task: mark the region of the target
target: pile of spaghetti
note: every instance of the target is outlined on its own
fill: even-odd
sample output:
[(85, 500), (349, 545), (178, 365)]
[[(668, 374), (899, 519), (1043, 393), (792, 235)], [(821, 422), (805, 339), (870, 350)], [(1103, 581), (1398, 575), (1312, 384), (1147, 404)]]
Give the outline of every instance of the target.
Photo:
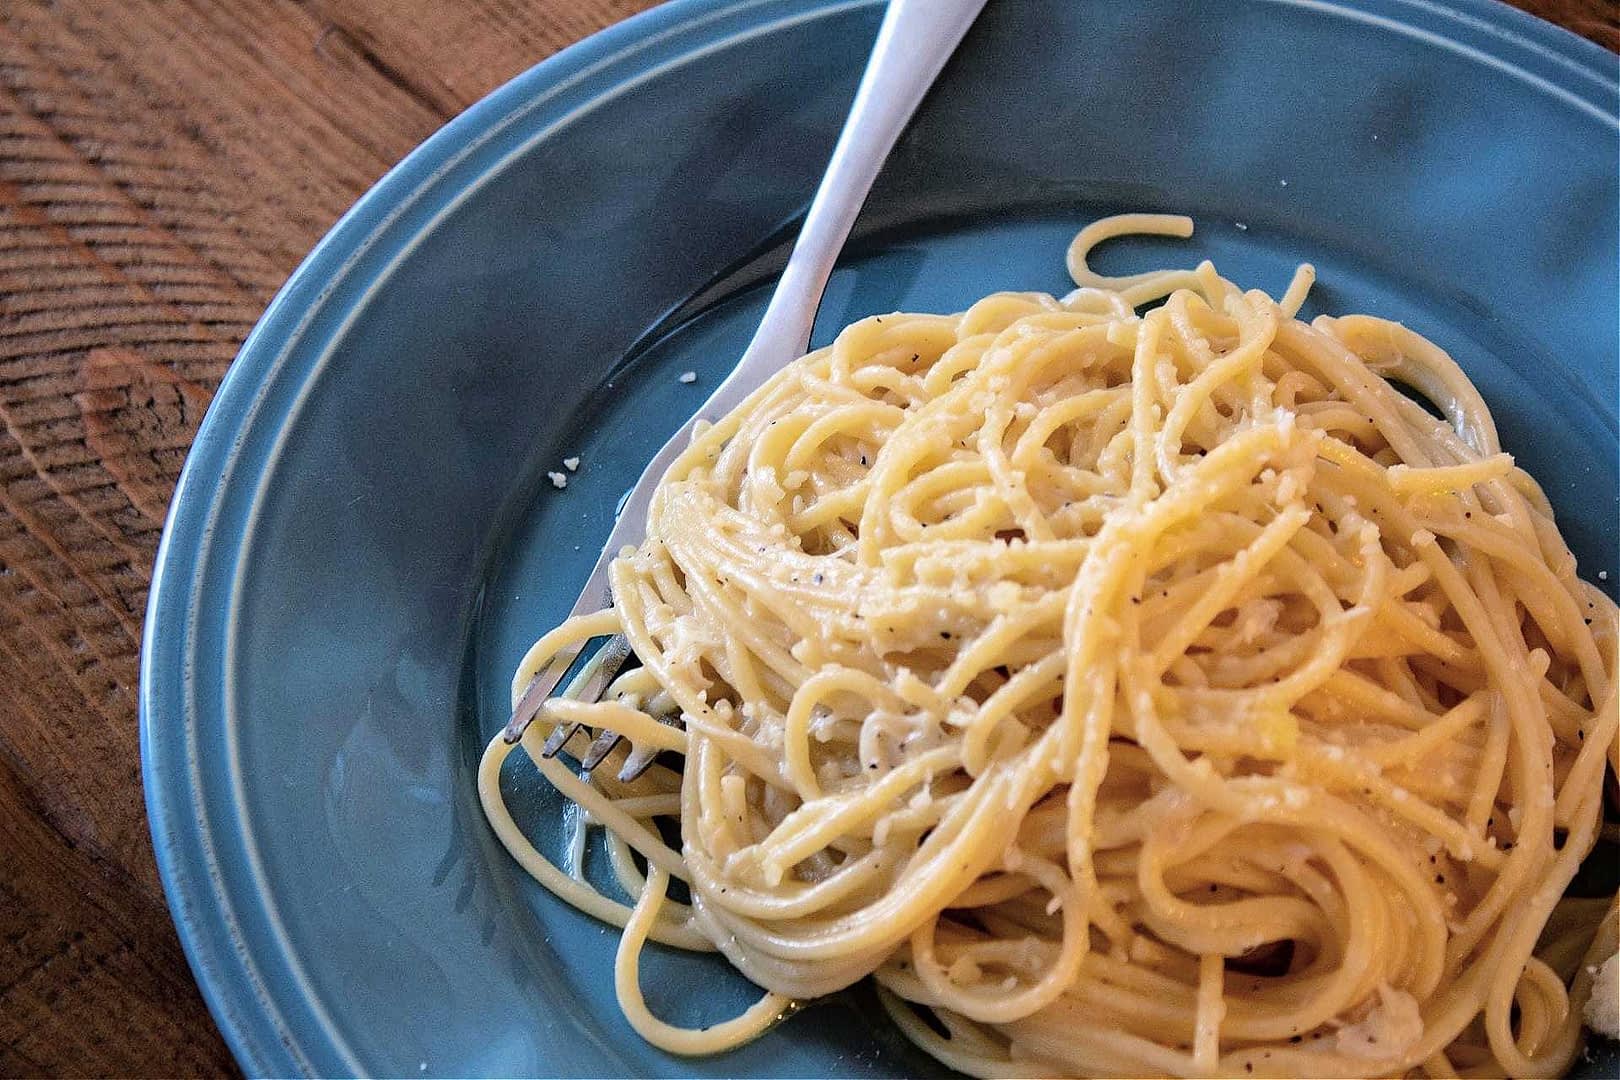
[[(953, 316), (891, 314), (855, 323), (697, 436), (657, 490), (647, 540), (612, 566), (613, 608), (547, 633), (516, 672), (517, 692), (550, 657), (597, 634), (624, 632), (640, 661), (599, 703), (556, 702), (522, 741), (543, 774), (597, 826), (628, 904), (586, 884), (577, 849), (563, 870), (536, 853), (503, 806), (498, 777), (509, 748), (493, 740), (480, 777), (487, 812), (508, 850), (561, 897), (625, 929), (614, 975), (627, 1017), (645, 1038), (679, 1054), (717, 1051), (758, 1034), (790, 1006), (872, 976), (906, 1035), (951, 1066), (974, 1075), (1543, 1075), (1563, 1071), (1578, 1052), (1591, 963), (1616, 947), (1613, 903), (1561, 899), (1602, 826), (1604, 772), (1616, 758), (1616, 605), (1581, 579), (1540, 488), (1503, 453), (1481, 397), (1446, 353), (1400, 325), (1365, 316), (1296, 320), (1312, 274), (1303, 266), (1280, 302), (1222, 279), (1211, 266), (1106, 279), (1086, 266), (1092, 245), (1125, 232), (1190, 236), (1187, 218), (1135, 215), (1099, 221), (1075, 238), (1069, 297), (1000, 292)], [(768, 993), (745, 1015), (704, 1030), (677, 1029), (650, 1014), (636, 979), (645, 940), (722, 953)], [(629, 784), (538, 758), (546, 728), (567, 720), (685, 755)], [(680, 849), (666, 843), (658, 820), (678, 821)], [(671, 877), (686, 882), (690, 904), (666, 896)], [(1436, 405), (1440, 420), (1394, 382)]]

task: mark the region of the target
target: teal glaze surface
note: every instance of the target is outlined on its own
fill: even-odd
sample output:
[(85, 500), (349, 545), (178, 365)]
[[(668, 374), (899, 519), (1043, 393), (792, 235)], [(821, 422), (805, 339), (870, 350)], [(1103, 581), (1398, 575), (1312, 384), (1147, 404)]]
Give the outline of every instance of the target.
[[(872, 0), (676, 0), (560, 53), (478, 103), (400, 164), (337, 225), (282, 290), (230, 370), (200, 431), (169, 514), (148, 610), (141, 693), (143, 763), (154, 841), (174, 916), (209, 1005), (247, 1073), (270, 1075), (918, 1075), (942, 1071), (892, 1032), (867, 988), (812, 1007), (749, 1047), (712, 1059), (678, 1060), (643, 1045), (617, 1013), (609, 968), (616, 935), (543, 894), (509, 860), (483, 824), (473, 786), (478, 751), (504, 719), (508, 676), (525, 646), (564, 613), (608, 526), (614, 500), (744, 346), (849, 101), (880, 13)], [(1188, 212), (1199, 224), (1192, 242), (1120, 241), (1097, 253), (1105, 270), (1213, 259), (1227, 276), (1277, 293), (1298, 260), (1317, 265), (1316, 311), (1367, 311), (1402, 320), (1448, 348), (1477, 381), (1500, 421), (1504, 443), (1545, 485), (1587, 576), (1617, 571), (1616, 58), (1494, 2), (1252, 0), (1121, 4), (996, 0), (890, 160), (828, 294), (816, 340), (857, 317), (895, 309), (953, 310), (992, 288), (1064, 290), (1063, 245), (1084, 221), (1128, 208)], [(719, 961), (658, 953), (643, 974), (653, 1007), (677, 1021), (715, 1020), (744, 1003), (749, 989)], [(555, 830), (545, 792), (514, 772), (513, 800), (541, 834)], [(573, 454), (584, 463), (561, 493), (543, 475)], [(1614, 1075), (1612, 1043), (1581, 1073)]]

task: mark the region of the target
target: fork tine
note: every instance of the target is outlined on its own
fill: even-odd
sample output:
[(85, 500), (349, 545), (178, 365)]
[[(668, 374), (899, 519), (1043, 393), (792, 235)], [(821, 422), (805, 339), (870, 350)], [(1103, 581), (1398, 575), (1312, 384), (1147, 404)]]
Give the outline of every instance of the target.
[(618, 781), (628, 783), (642, 776), (656, 760), (660, 750), (651, 746), (634, 747), (618, 773)]
[[(541, 710), (581, 651), (577, 647), (553, 658), (531, 681), (521, 696), (503, 733), (505, 742), (516, 743)], [(630, 656), (629, 642), (621, 635), (613, 635), (586, 663), (567, 690), (570, 697), (589, 702), (597, 701)], [(553, 758), (579, 728), (578, 724), (559, 725), (546, 740), (541, 753), (544, 758)]]
[(610, 637), (591, 660), (589, 672), (578, 687), (569, 687), (569, 696), (583, 702), (595, 702), (600, 700), (607, 689), (627, 661), (631, 653), (628, 639), (623, 634)]
[[(632, 747), (618, 775), (619, 782), (628, 783), (638, 778), (646, 772), (656, 760), (660, 752), (655, 746)], [(677, 711), (657, 717), (661, 723), (675, 727), (682, 727), (681, 716)]]
[[(658, 746), (634, 746), (628, 755), (625, 755), (624, 764), (619, 770), (619, 784), (627, 784), (653, 767), (654, 761), (658, 761)], [(679, 711), (673, 711), (658, 717), (659, 724), (666, 724), (670, 727), (683, 727)]]
[(555, 757), (572, 737), (584, 727), (581, 723), (573, 723), (561, 724), (554, 728), (543, 744), (540, 756), (545, 759), (550, 759)]
[(516, 744), (563, 677), (578, 653), (576, 649), (557, 655), (535, 675), (523, 692), (503, 732), (503, 740), (509, 744)]
[[(630, 656), (630, 646), (624, 635), (613, 635), (594, 655), (567, 690), (569, 698), (586, 702), (598, 701)], [(576, 722), (560, 726), (552, 732), (542, 747), (541, 758), (553, 758), (582, 726)]]
[(613, 750), (624, 737), (611, 729), (605, 729), (592, 744), (580, 762), (581, 769), (587, 772), (594, 770)]

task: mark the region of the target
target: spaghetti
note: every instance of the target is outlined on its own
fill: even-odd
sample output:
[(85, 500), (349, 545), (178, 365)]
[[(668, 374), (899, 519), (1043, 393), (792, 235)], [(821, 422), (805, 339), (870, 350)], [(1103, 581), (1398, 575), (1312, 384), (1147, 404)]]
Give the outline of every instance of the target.
[[(629, 906), (586, 883), (577, 844), (565, 871), (536, 852), (505, 809), (498, 778), (510, 746), (491, 741), (479, 781), (491, 825), (522, 866), (563, 899), (624, 930), (614, 977), (626, 1017), (651, 1043), (680, 1054), (714, 1053), (760, 1033), (790, 1006), (872, 976), (907, 1036), (949, 1065), (974, 1075), (1542, 1075), (1565, 1070), (1579, 1049), (1595, 911), (1571, 920), (1560, 899), (1600, 828), (1604, 768), (1617, 766), (1616, 605), (1580, 579), (1540, 488), (1501, 451), (1490, 412), (1455, 362), (1413, 331), (1369, 316), (1297, 320), (1313, 274), (1302, 266), (1280, 302), (1221, 279), (1211, 265), (1110, 279), (1088, 268), (1091, 247), (1123, 233), (1190, 236), (1186, 218), (1130, 214), (1093, 223), (1069, 249), (1073, 294), (995, 293), (954, 316), (897, 314), (865, 319), (785, 370), (691, 443), (656, 491), (646, 541), (612, 564), (613, 608), (546, 633), (520, 664), (516, 692), (558, 651), (622, 631), (640, 660), (598, 703), (557, 700), (521, 743), (544, 776), (598, 826)], [(651, 1015), (636, 980), (645, 941), (720, 952), (767, 993), (744, 1016), (702, 1031), (674, 1028)], [(538, 756), (548, 726), (576, 720), (685, 757), (627, 784)], [(1537, 950), (1555, 908), (1574, 929)], [(1615, 906), (1605, 903), (1599, 947), (1613, 948)], [(1439, 420), (1389, 380), (1417, 389), (1445, 415)], [(680, 850), (663, 841), (658, 821), (679, 820)], [(690, 905), (666, 897), (671, 877), (689, 886)]]

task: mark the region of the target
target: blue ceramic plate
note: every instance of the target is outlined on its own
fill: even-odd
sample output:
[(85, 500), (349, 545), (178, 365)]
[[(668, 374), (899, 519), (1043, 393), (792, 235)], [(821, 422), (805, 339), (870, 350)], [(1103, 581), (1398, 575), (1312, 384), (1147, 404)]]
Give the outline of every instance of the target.
[[(551, 899), (523, 876), (486, 830), (473, 789), (481, 744), (504, 721), (508, 675), (528, 642), (562, 615), (607, 529), (615, 498), (742, 350), (849, 101), (881, 12), (874, 0), (679, 0), (594, 37), (520, 76), (431, 138), (360, 201), (297, 271), (245, 345), (202, 426), (176, 495), (151, 591), (141, 693), (144, 774), (156, 848), (176, 922), (212, 1011), (246, 1071), (257, 1074), (890, 1075), (940, 1071), (888, 1028), (865, 989), (838, 996), (734, 1054), (688, 1062), (653, 1051), (632, 1034), (613, 1003), (609, 966), (616, 935)], [(856, 317), (896, 309), (949, 311), (994, 288), (1064, 290), (1062, 247), (1079, 224), (1125, 208), (1188, 212), (1199, 222), (1194, 242), (1113, 244), (1100, 255), (1105, 270), (1214, 257), (1227, 276), (1277, 293), (1302, 258), (1319, 267), (1318, 310), (1371, 312), (1405, 321), (1450, 349), (1481, 385), (1511, 450), (1545, 483), (1583, 568), (1616, 568), (1616, 60), (1596, 47), (1495, 3), (1420, 0), (1089, 3), (993, 2), (892, 158), (824, 304), (819, 340)], [(686, 1023), (728, 1015), (749, 992), (721, 963), (659, 954), (646, 974), (653, 1006)], [(563, 492), (543, 473), (574, 454), (584, 462)], [(537, 823), (546, 797), (532, 781), (514, 795)]]

